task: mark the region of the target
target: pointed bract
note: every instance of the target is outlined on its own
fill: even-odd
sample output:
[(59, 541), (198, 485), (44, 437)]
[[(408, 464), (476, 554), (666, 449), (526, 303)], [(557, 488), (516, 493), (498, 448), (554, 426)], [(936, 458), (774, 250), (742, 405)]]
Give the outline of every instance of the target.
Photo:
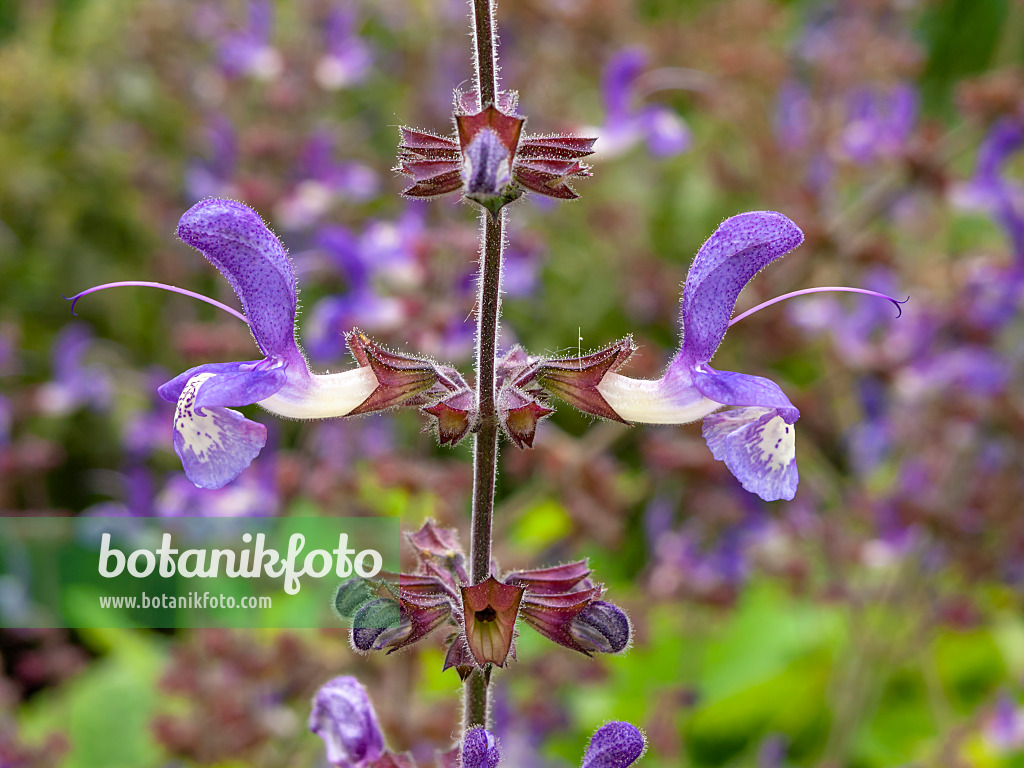
[(598, 388), (605, 376), (623, 365), (636, 348), (630, 336), (604, 349), (581, 357), (545, 360), (538, 366), (535, 376), (537, 383), (547, 391), (586, 413), (611, 420), (625, 423), (624, 419), (610, 406)]

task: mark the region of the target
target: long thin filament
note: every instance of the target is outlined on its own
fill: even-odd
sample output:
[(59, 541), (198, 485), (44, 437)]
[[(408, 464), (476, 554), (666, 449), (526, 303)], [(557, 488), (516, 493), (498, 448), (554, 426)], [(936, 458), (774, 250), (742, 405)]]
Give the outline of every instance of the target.
[(213, 299), (191, 291), (171, 285), (154, 282), (142, 281), (121, 281), (94, 286), (71, 297), (63, 297), (71, 302), (71, 310), (73, 315), (77, 315), (74, 310), (78, 300), (90, 294), (110, 288), (121, 287), (145, 287), (156, 288), (183, 295), (199, 300), (225, 311), (248, 324), (247, 318), (236, 310)]
[(762, 309), (785, 300), (799, 296), (823, 292), (843, 292), (856, 293), (884, 299), (892, 303), (896, 308), (898, 313), (896, 317), (900, 317), (902, 313), (902, 305), (910, 299), (899, 300), (882, 293), (865, 289), (849, 287), (831, 287), (823, 287), (804, 289), (782, 295), (762, 303), (750, 309), (731, 319), (730, 326), (757, 312)]

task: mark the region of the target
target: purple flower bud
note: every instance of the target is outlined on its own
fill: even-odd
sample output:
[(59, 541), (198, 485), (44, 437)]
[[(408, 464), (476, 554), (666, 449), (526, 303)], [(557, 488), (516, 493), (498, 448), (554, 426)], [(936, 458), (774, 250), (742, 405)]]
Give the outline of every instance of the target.
[(588, 651), (607, 653), (619, 653), (628, 646), (631, 636), (630, 622), (625, 612), (613, 604), (599, 600), (592, 600), (573, 620), (570, 626), (570, 633), (577, 642)]
[(494, 735), (480, 726), (466, 732), (462, 749), (462, 768), (496, 768), (500, 759), (500, 755)]
[(489, 129), (482, 129), (466, 147), (464, 151), (463, 172), (466, 196), (488, 198), (500, 195), (511, 179), (511, 157), (508, 150), (494, 131)]
[(384, 750), (384, 740), (376, 714), (364, 688), (353, 676), (340, 676), (322, 686), (314, 698), (309, 723), (310, 730), (325, 741), (327, 761), (338, 768), (362, 768), (371, 764), (381, 756)]
[(354, 615), (352, 621), (351, 639), (353, 647), (358, 651), (367, 652), (373, 650), (379, 650), (403, 638), (411, 629), (411, 625), (402, 614), (401, 607), (397, 602), (384, 598), (378, 598), (365, 603)]
[(645, 746), (645, 740), (639, 729), (629, 723), (618, 721), (614, 721), (604, 725), (595, 732), (591, 739), (583, 759), (582, 768), (627, 768), (642, 756)]

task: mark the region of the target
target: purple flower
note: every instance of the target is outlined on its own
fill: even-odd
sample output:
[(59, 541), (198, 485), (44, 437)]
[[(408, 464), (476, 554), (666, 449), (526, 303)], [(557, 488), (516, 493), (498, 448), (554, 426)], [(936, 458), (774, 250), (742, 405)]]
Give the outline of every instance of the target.
[(467, 731), (464, 738), (461, 755), (461, 768), (496, 768), (500, 760), (500, 755), (495, 738), (490, 732), (483, 728), (477, 727)]
[(600, 727), (591, 738), (583, 759), (582, 768), (627, 768), (641, 757), (645, 748), (645, 740), (639, 729), (629, 723), (618, 721), (612, 721)]
[(230, 195), (233, 191), (233, 182), (238, 160), (238, 141), (236, 132), (228, 119), (218, 114), (211, 121), (206, 130), (210, 153), (209, 159), (191, 162), (186, 171), (185, 186), (190, 198), (198, 200), (208, 197)]
[(250, 0), (248, 7), (248, 24), (244, 30), (220, 37), (218, 54), (221, 68), (225, 75), (229, 77), (249, 76), (262, 80), (272, 80), (279, 76), (283, 69), (283, 62), (280, 54), (270, 43), (273, 27), (273, 3), (269, 0)]
[(278, 203), (276, 214), (285, 229), (299, 229), (313, 224), (324, 215), (339, 197), (360, 201), (371, 199), (379, 190), (379, 181), (376, 173), (365, 165), (355, 162), (339, 162), (334, 159), (334, 137), (330, 131), (319, 130), (310, 135), (303, 147), (297, 169), (298, 180), (287, 196)]
[(67, 414), (81, 407), (103, 410), (111, 403), (112, 385), (108, 374), (102, 367), (84, 365), (83, 358), (87, 355), (94, 343), (93, 336), (84, 325), (69, 325), (59, 333), (54, 341), (52, 357), (53, 379), (45, 384), (39, 391), (39, 405), (44, 412), (60, 415)]
[(1000, 754), (1020, 749), (1024, 744), (1024, 710), (1018, 707), (1013, 697), (1007, 692), (1003, 692), (999, 697), (993, 711), (985, 725), (985, 733), (986, 739)]
[(326, 90), (333, 91), (341, 89), (362, 81), (368, 73), (372, 64), (372, 58), (369, 48), (354, 32), (354, 10), (337, 8), (329, 13), (325, 21), (324, 32), (325, 54), (316, 65), (315, 78), (318, 84)]
[(13, 420), (10, 400), (2, 395), (0, 395), (0, 449), (9, 444)]
[[(582, 768), (627, 768), (641, 757), (645, 748), (645, 740), (639, 729), (627, 722), (613, 721), (600, 727), (591, 737), (582, 762)], [(480, 726), (467, 731), (461, 750), (461, 768), (496, 768), (500, 761), (500, 752), (493, 734)]]
[[(601, 380), (596, 390), (623, 421), (662, 424), (681, 424), (704, 418), (703, 434), (715, 458), (724, 462), (745, 488), (766, 500), (793, 499), (799, 478), (795, 458), (795, 425), (799, 412), (775, 383), (763, 377), (713, 370), (708, 364), (724, 336), (738, 295), (749, 280), (765, 266), (801, 244), (803, 232), (785, 216), (772, 212), (754, 212), (738, 215), (725, 221), (700, 249), (687, 276), (681, 303), (682, 345), (663, 376), (656, 380), (639, 380), (608, 372)], [(735, 410), (715, 414), (724, 406), (741, 406)]]
[(367, 366), (335, 374), (312, 374), (295, 340), (297, 289), (291, 263), (282, 245), (253, 210), (237, 202), (213, 199), (201, 202), (184, 214), (178, 226), (178, 237), (199, 250), (228, 279), (240, 299), (254, 337), (265, 358), (256, 361), (206, 364), (190, 369), (158, 388), (162, 398), (177, 403), (172, 441), (189, 479), (201, 488), (220, 488), (235, 478), (258, 455), (266, 441), (266, 429), (228, 407), (258, 403), (271, 412), (288, 418), (311, 419), (345, 416), (368, 398), (378, 385), (375, 376)]
[(887, 90), (865, 87), (854, 91), (847, 99), (848, 121), (841, 138), (841, 143), (846, 155), (859, 165), (866, 165), (881, 159), (895, 156), (902, 152), (912, 132), (917, 117), (918, 99), (916, 89), (908, 83), (901, 83)]
[(954, 191), (954, 202), (965, 208), (985, 211), (996, 219), (1009, 236), (1018, 265), (1024, 265), (1024, 186), (1003, 176), (1003, 168), (1009, 158), (1024, 146), (1024, 123), (1010, 118), (1004, 118), (993, 125), (979, 150), (975, 175), (972, 180)]
[(788, 80), (780, 87), (775, 116), (775, 131), (778, 143), (785, 149), (791, 151), (804, 148), (809, 143), (812, 120), (813, 100), (807, 88), (797, 80)]
[(640, 142), (645, 142), (652, 155), (662, 157), (676, 155), (687, 150), (691, 142), (690, 132), (686, 124), (675, 112), (664, 106), (655, 104), (637, 107), (634, 102), (636, 98), (636, 83), (646, 66), (647, 55), (639, 49), (628, 48), (616, 53), (606, 66), (603, 76), (603, 92), (606, 112), (604, 126), (595, 129), (600, 138), (596, 148), (604, 157), (624, 153)]
[(371, 765), (385, 753), (384, 738), (375, 712), (364, 687), (352, 676), (342, 676), (333, 679), (320, 688), (314, 698), (309, 720), (309, 729), (322, 738), (326, 747), (326, 756), (329, 763), (338, 768), (363, 768)]

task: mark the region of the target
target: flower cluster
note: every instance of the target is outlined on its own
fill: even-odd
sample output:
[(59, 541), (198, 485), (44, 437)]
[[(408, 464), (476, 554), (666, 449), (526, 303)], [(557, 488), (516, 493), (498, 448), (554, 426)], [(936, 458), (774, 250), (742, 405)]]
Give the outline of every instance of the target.
[[(284, 246), (251, 208), (229, 200), (209, 199), (186, 211), (178, 226), (178, 237), (200, 251), (228, 280), (241, 301), (245, 316), (218, 304), (247, 322), (264, 357), (256, 361), (204, 364), (189, 369), (159, 388), (160, 397), (176, 404), (172, 442), (189, 479), (202, 488), (222, 488), (248, 466), (266, 444), (266, 428), (231, 409), (255, 403), (284, 418), (318, 419), (360, 415), (401, 406), (420, 408), (431, 421), (441, 444), (456, 445), (477, 427), (479, 416), (476, 396), (457, 369), (426, 358), (386, 351), (355, 328), (345, 336), (358, 367), (338, 373), (312, 373), (296, 340), (297, 282)], [(700, 248), (685, 282), (681, 303), (682, 344), (661, 379), (634, 379), (618, 373), (635, 349), (628, 337), (596, 353), (573, 358), (533, 357), (517, 346), (495, 361), (497, 422), (508, 439), (520, 448), (532, 447), (539, 422), (552, 413), (551, 398), (558, 397), (590, 415), (624, 423), (682, 424), (704, 418), (703, 435), (715, 458), (724, 462), (745, 488), (765, 500), (792, 499), (798, 486), (794, 425), (800, 414), (776, 383), (760, 376), (715, 370), (708, 365), (725, 334), (738, 294), (757, 272), (803, 242), (802, 232), (787, 217), (773, 212), (751, 212), (728, 218)], [(717, 414), (725, 406), (738, 408)]]
[(397, 170), (412, 177), (416, 182), (402, 193), (413, 198), (429, 198), (460, 191), (465, 196), (495, 213), (503, 206), (521, 196), (525, 190), (560, 199), (574, 199), (578, 196), (567, 181), (590, 175), (590, 168), (579, 161), (592, 153), (596, 139), (567, 135), (521, 135), (526, 119), (516, 114), (517, 96), (512, 93), (500, 93), (497, 104), (478, 105), (478, 95), (472, 94), (456, 94), (455, 137), (446, 137), (402, 127)]
[(451, 628), (444, 668), (455, 668), (464, 679), (474, 668), (503, 667), (515, 654), (516, 622), (520, 618), (548, 639), (589, 656), (593, 653), (619, 653), (627, 648), (632, 634), (628, 618), (620, 608), (601, 599), (604, 586), (593, 582), (585, 560), (547, 568), (509, 572), (499, 579), (492, 575), (478, 584), (471, 584), (465, 566), (465, 558), (454, 530), (441, 528), (429, 519), (418, 532), (407, 536), (417, 558), (416, 572), (373, 583), (354, 577), (341, 585), (334, 601), (339, 614), (352, 621), (351, 643), (358, 652), (385, 650), (390, 653), (417, 642), (444, 624)]

